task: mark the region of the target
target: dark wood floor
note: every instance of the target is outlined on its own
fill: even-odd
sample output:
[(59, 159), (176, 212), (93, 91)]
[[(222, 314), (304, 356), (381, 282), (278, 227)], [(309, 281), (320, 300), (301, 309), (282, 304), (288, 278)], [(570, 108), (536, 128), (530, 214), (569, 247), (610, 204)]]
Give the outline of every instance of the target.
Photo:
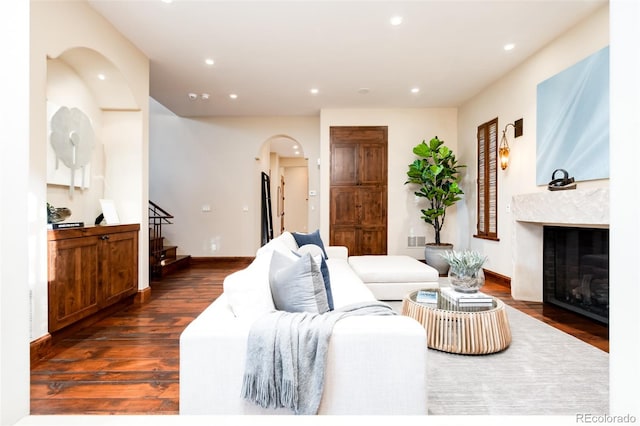
[(533, 317), (569, 334), (606, 352), (609, 352), (609, 330), (607, 326), (585, 317), (567, 310), (548, 304), (533, 302), (516, 301), (511, 297), (510, 288), (488, 279), (481, 291), (487, 293), (499, 298), (509, 305)]
[[(194, 262), (193, 266), (151, 284), (151, 300), (140, 307), (133, 305), (80, 331), (55, 341), (48, 357), (34, 364), (31, 373), (31, 414), (177, 414), (179, 393), (179, 335), (186, 326), (191, 321), (222, 293), (222, 281), (226, 275), (247, 265), (244, 261), (222, 261), (215, 265)], [(506, 303), (608, 352), (608, 328), (569, 312), (537, 303), (519, 302), (511, 300), (508, 288), (488, 279), (483, 291), (502, 298)]]

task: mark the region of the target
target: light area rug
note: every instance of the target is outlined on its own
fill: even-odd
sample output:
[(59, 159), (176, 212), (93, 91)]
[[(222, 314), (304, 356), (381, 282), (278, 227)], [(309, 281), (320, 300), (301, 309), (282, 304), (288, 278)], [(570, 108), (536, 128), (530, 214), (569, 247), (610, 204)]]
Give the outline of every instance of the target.
[[(508, 348), (499, 353), (487, 355), (456, 355), (429, 349), (427, 359), (428, 364), (427, 377), (429, 414), (450, 416), (463, 415), (497, 416), (512, 415), (575, 416), (579, 414), (609, 414), (609, 354), (517, 310), (507, 306), (507, 313), (512, 333), (512, 342)], [(400, 310), (400, 302), (392, 302), (393, 309)]]

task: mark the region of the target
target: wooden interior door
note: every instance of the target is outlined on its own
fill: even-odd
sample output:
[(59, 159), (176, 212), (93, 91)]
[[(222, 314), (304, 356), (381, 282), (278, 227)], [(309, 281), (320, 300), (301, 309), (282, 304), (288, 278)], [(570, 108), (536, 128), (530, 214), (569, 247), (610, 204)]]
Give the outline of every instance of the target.
[(331, 143), (330, 186), (330, 244), (347, 246), (351, 255), (378, 254), (387, 254), (387, 127), (331, 127), (330, 132)]

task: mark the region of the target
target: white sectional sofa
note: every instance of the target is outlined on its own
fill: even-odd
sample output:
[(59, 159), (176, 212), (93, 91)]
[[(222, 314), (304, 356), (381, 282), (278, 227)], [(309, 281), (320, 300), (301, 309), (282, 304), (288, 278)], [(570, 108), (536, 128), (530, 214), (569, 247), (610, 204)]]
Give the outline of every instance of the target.
[[(269, 260), (274, 250), (294, 250), (298, 248), (290, 233), (285, 233), (261, 248), (250, 266), (227, 277), (224, 283), (224, 293), (200, 314), (183, 332), (180, 339), (180, 415), (292, 414), (290, 410), (263, 408), (242, 398), (241, 394), (248, 335), (251, 323), (266, 312), (275, 309), (268, 285)], [(426, 363), (427, 359), (426, 332), (418, 322), (408, 317), (396, 315), (392, 316), (349, 316), (338, 321), (334, 327), (329, 344), (325, 374), (325, 384), (318, 414), (403, 415), (427, 415)], [(359, 302), (372, 301), (376, 298), (349, 265), (346, 247), (326, 247), (333, 301), (336, 308)]]

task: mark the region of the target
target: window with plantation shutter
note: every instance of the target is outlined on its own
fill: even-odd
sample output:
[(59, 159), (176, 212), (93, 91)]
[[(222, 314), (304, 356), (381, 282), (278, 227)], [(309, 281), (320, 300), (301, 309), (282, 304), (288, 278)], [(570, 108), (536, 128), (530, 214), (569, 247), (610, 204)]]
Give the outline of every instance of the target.
[(498, 240), (497, 229), (497, 182), (498, 160), (497, 152), (498, 150), (498, 119), (496, 118), (479, 126), (477, 134), (478, 144), (478, 149), (477, 186), (478, 184), (477, 197), (478, 202), (477, 211), (477, 232), (475, 237), (489, 239)]

